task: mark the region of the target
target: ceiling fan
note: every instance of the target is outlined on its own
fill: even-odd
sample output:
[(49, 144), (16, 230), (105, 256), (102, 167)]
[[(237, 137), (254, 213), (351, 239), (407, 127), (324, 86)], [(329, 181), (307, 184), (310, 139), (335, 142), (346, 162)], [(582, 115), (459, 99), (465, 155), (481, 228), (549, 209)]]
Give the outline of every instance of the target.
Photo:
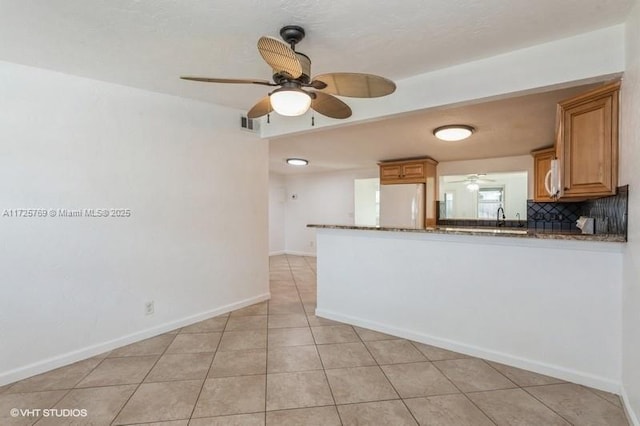
[(487, 183), (495, 182), (496, 180), (483, 178), (487, 174), (469, 174), (466, 179), (455, 181), (451, 181), (446, 183), (465, 183), (468, 190), (471, 191), (476, 191), (479, 189), (479, 185)]
[(309, 57), (295, 50), (295, 46), (305, 37), (305, 31), (301, 26), (289, 25), (280, 29), (280, 35), (288, 45), (272, 37), (260, 37), (257, 46), (261, 56), (273, 70), (272, 82), (265, 80), (213, 78), (181, 76), (180, 79), (202, 82), (240, 84), (254, 84), (274, 87), (278, 87), (256, 103), (248, 112), (248, 118), (257, 118), (268, 114), (273, 111), (285, 116), (296, 116), (304, 114), (309, 108), (325, 116), (338, 119), (345, 119), (352, 115), (351, 107), (333, 95), (362, 98), (371, 98), (385, 96), (394, 92), (396, 87), (393, 81), (377, 75), (357, 73), (330, 73), (318, 75), (311, 79), (311, 61)]

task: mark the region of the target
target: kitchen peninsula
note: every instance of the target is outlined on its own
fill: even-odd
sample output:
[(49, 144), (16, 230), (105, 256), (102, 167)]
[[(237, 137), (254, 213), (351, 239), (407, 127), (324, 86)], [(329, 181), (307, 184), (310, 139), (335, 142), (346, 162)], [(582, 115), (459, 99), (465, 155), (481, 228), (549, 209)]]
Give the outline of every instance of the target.
[(308, 225), (317, 229), (318, 282), (317, 315), (522, 368), (609, 391), (618, 391), (621, 351), (621, 303), (623, 238), (599, 235), (547, 234), (524, 230), (494, 232), (440, 228), (413, 230), (326, 225)]

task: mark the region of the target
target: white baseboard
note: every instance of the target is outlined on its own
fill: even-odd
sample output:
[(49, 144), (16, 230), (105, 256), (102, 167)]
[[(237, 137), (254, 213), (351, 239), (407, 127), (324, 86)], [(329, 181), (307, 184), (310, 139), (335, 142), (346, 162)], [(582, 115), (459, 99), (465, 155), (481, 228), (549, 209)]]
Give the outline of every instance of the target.
[(620, 395), (622, 399), (625, 411), (627, 418), (631, 425), (636, 426), (640, 426), (640, 420), (639, 416), (635, 413), (633, 409), (629, 398), (626, 392), (626, 389), (622, 385), (621, 393)]
[(315, 252), (311, 252), (293, 251), (287, 251), (289, 250), (285, 251), (285, 254), (292, 255), (300, 256), (315, 257), (317, 256)]
[(306, 252), (296, 251), (292, 251), (283, 250), (279, 251), (270, 252), (268, 256), (289, 255), (301, 256), (312, 257), (317, 257), (316, 253)]
[(354, 325), (411, 340), (418, 342), (435, 346), (472, 356), (478, 357), (561, 379), (617, 394), (621, 393), (621, 383), (588, 373), (512, 355), (456, 341), (439, 338), (407, 329), (399, 328), (343, 314), (321, 309), (316, 309), (317, 316)]
[(117, 348), (168, 332), (177, 328), (183, 327), (235, 310), (270, 299), (270, 293), (265, 293), (260, 295), (177, 320), (169, 322), (115, 339), (89, 346), (8, 371), (0, 373), (0, 386), (11, 383), (92, 357)]

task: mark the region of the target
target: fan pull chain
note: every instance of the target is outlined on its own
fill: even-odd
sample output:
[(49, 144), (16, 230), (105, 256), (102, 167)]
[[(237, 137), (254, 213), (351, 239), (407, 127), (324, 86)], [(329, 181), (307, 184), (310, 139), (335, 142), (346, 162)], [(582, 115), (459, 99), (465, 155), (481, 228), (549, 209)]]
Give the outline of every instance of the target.
[(311, 118), (311, 125), (312, 127), (315, 126), (315, 115), (313, 114)]
[(270, 124), (270, 114), (267, 114), (267, 124)]

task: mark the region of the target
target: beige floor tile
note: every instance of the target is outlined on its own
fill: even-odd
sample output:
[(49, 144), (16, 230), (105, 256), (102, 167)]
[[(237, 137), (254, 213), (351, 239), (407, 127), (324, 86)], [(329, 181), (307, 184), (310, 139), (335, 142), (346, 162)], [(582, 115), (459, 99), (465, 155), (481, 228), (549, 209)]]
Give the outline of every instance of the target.
[(265, 375), (253, 375), (251, 376), (244, 376), (220, 378), (211, 378), (206, 380), (194, 412), (193, 417), (213, 417), (226, 415), (264, 412), (265, 408)]
[(227, 322), (228, 318), (227, 316), (219, 316), (202, 321), (198, 322), (189, 326), (183, 327), (180, 331), (180, 333), (198, 333), (219, 332), (223, 331)]
[(435, 361), (457, 359), (465, 359), (470, 357), (464, 354), (447, 350), (442, 348), (421, 343), (415, 342), (411, 343), (431, 361)]
[(265, 426), (265, 413), (256, 413), (254, 414), (244, 414), (225, 416), (194, 419), (190, 420), (189, 426)]
[(371, 402), (348, 405), (340, 405), (338, 408), (344, 426), (357, 426), (361, 425), (374, 426), (386, 426), (390, 425), (397, 426), (402, 426), (417, 425), (412, 415), (402, 401), (398, 400), (386, 401)]
[(344, 325), (343, 323), (320, 317), (310, 313), (307, 313), (307, 317), (310, 327), (331, 326)]
[(365, 343), (367, 347), (371, 352), (373, 356), (379, 364), (389, 364), (413, 362), (427, 361), (424, 355), (419, 352), (408, 340), (383, 340), (367, 342)]
[(115, 358), (107, 358), (95, 369), (76, 386), (80, 388), (102, 386), (130, 384), (134, 384), (141, 383), (147, 374), (152, 368), (158, 359), (158, 356), (142, 356)]
[(360, 340), (351, 326), (343, 325), (336, 325), (338, 326), (333, 326), (311, 327), (312, 333), (314, 337), (316, 344), (345, 343), (352, 342), (359, 342)]
[(113, 350), (108, 356), (111, 357), (137, 356), (156, 355), (161, 355), (176, 337), (174, 334), (164, 334), (147, 339)]
[(67, 426), (72, 423), (74, 426), (87, 425), (109, 425), (117, 415), (126, 402), (136, 389), (136, 385), (126, 385), (122, 386), (112, 386), (93, 388), (79, 389), (75, 389), (71, 391), (59, 402), (55, 405), (55, 409), (86, 410), (87, 416), (63, 417), (44, 417), (36, 424), (39, 426)]
[(268, 311), (268, 302), (265, 301), (252, 305), (236, 310), (231, 313), (231, 317), (244, 316), (252, 316), (267, 315)]
[(225, 330), (230, 331), (263, 329), (267, 327), (267, 315), (253, 316), (234, 316), (232, 315), (229, 319)]
[(359, 342), (345, 343), (318, 345), (318, 351), (322, 360), (323, 365), (325, 369), (367, 366), (377, 365), (365, 346)]
[(297, 346), (285, 347), (269, 348), (267, 360), (267, 373), (278, 373), (302, 371), (317, 370), (322, 370), (322, 364), (315, 345)]
[[(448, 395), (409, 399), (404, 400), (406, 404), (421, 426), (494, 426), (493, 422), (462, 394)], [(544, 426), (542, 425), (530, 425), (533, 426)]]
[(222, 337), (218, 351), (229, 351), (266, 348), (267, 336), (267, 330), (250, 330), (246, 331), (235, 331), (225, 332)]
[(464, 392), (483, 391), (513, 388), (517, 386), (485, 362), (485, 361), (476, 358), (466, 359), (438, 361), (432, 363), (448, 377), (458, 388)]
[(248, 349), (250, 350), (231, 351), (227, 352), (221, 351), (217, 352), (209, 373), (210, 378), (239, 376), (246, 375), (266, 374), (266, 364), (267, 354), (266, 349)]
[(82, 361), (41, 374), (15, 383), (7, 388), (6, 393), (14, 393), (51, 390), (68, 389), (72, 388), (86, 376), (99, 364), (101, 360), (96, 358), (92, 358), (87, 360)]
[(68, 392), (65, 390), (56, 390), (54, 391), (48, 391), (28, 393), (7, 393), (0, 395), (0, 425), (6, 426), (21, 425), (31, 425), (37, 421), (40, 416), (30, 415), (26, 413), (18, 415), (17, 417), (11, 417), (11, 409), (26, 410), (43, 409), (52, 408)]
[(304, 308), (301, 302), (297, 301), (279, 302), (273, 301), (269, 303), (269, 314), (272, 315), (295, 314), (305, 314)]
[(159, 422), (155, 422), (140, 424), (135, 424), (135, 426), (188, 426), (189, 422), (188, 418), (183, 420), (166, 421)]
[(623, 406), (622, 402), (619, 396), (615, 394), (608, 392), (595, 389), (591, 388), (587, 388), (593, 392), (597, 395), (603, 398), (609, 402), (620, 408), (624, 407)]
[(459, 392), (455, 386), (436, 368), (429, 362), (418, 362), (418, 363), (383, 365), (381, 367), (385, 374), (402, 398), (407, 398), (450, 394)]
[(516, 384), (523, 387), (530, 386), (534, 386), (552, 384), (565, 383), (563, 380), (521, 369), (509, 366), (495, 362), (487, 361), (491, 366), (500, 372)]
[(527, 388), (525, 390), (566, 419), (572, 423), (587, 426), (628, 426), (623, 410), (619, 408), (599, 397), (584, 387), (574, 384), (568, 383), (562, 384), (532, 387)]
[(213, 353), (197, 353), (193, 354), (166, 354), (161, 357), (145, 379), (145, 382), (150, 382), (171, 381), (178, 380), (182, 381), (189, 380), (204, 380), (206, 376), (213, 359)]
[(185, 419), (189, 418), (198, 397), (202, 384), (201, 380), (181, 381), (154, 383), (142, 383), (114, 421), (115, 426), (132, 423), (143, 423)]
[(267, 402), (266, 406), (268, 411), (318, 406), (333, 405), (334, 403), (325, 375), (323, 371), (306, 371), (304, 372), (268, 374), (267, 378)]
[(302, 314), (286, 314), (282, 315), (269, 315), (268, 327), (269, 329), (286, 328), (290, 328), (307, 327), (308, 325), (306, 315)]
[(168, 354), (185, 353), (211, 353), (215, 352), (221, 337), (222, 333), (216, 332), (212, 332), (210, 333), (186, 333), (177, 335), (171, 345), (167, 348), (166, 353)]
[(521, 389), (510, 389), (485, 392), (470, 393), (466, 395), (487, 415), (499, 425), (522, 426), (534, 425), (557, 426), (569, 426), (571, 425), (543, 404)]
[(306, 408), (267, 412), (266, 417), (266, 426), (341, 426), (341, 422), (335, 406), (320, 407)]
[(334, 397), (337, 404), (346, 404), (362, 402), (366, 402), (399, 398), (399, 397), (379, 367), (375, 366), (371, 367), (361, 367), (326, 370), (326, 374)]
[(307, 345), (314, 344), (313, 336), (309, 327), (305, 327), (301, 328), (293, 328), (271, 329), (268, 333), (268, 346), (271, 348), (275, 347), (294, 346)]
[(299, 292), (300, 299), (301, 299), (303, 303), (315, 303), (317, 300), (316, 292), (314, 291), (312, 292)]
[(363, 341), (368, 341), (389, 340), (398, 339), (397, 337), (390, 335), (371, 330), (364, 328), (354, 326), (354, 329), (359, 336)]

